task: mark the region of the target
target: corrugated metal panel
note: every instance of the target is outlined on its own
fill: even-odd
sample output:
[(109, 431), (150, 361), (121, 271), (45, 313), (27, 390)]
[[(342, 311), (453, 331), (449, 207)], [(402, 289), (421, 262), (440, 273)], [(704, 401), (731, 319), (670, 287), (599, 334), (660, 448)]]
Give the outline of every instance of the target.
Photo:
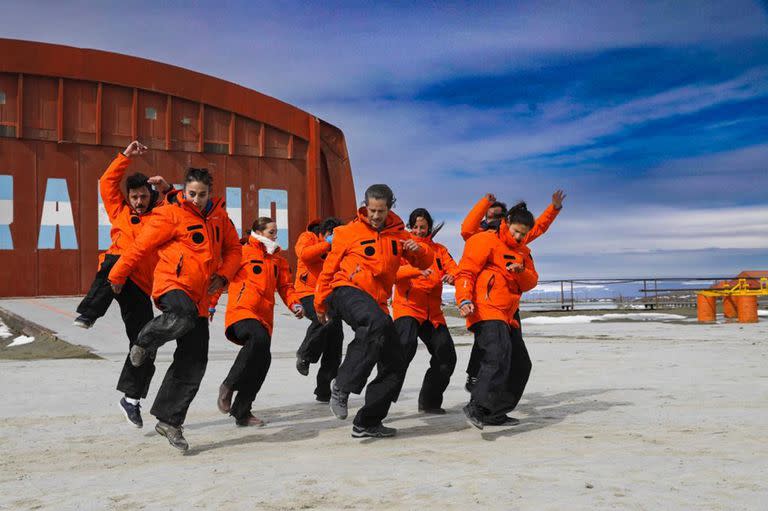
[(264, 135), (264, 157), (281, 158), (289, 158), (289, 146), (290, 134), (279, 130), (270, 126), (265, 126)]
[(47, 140), (57, 140), (58, 79), (35, 76), (25, 76), (23, 83), (23, 136), (28, 139)]
[(158, 149), (165, 149), (166, 145), (166, 116), (167, 96), (146, 91), (139, 91), (138, 96), (138, 139), (149, 148)]
[(229, 149), (229, 143), (230, 121), (231, 117), (230, 113), (207, 106), (204, 110), (204, 148), (205, 152), (212, 153), (227, 154)]
[(171, 146), (173, 150), (190, 151), (198, 151), (200, 137), (199, 104), (181, 99), (174, 98), (172, 105), (171, 127), (172, 139)]
[(17, 98), (18, 76), (13, 74), (0, 73), (0, 136), (9, 137), (16, 137), (17, 108)]
[(66, 80), (64, 84), (64, 141), (91, 144), (96, 144), (96, 114), (97, 84), (89, 82)]
[(249, 156), (261, 156), (261, 137), (263, 129), (263, 124), (240, 116), (236, 116), (235, 141), (235, 154)]
[(109, 85), (105, 84), (103, 87), (102, 110), (102, 144), (119, 147), (126, 147), (131, 141), (132, 136), (133, 114), (133, 90), (129, 88)]

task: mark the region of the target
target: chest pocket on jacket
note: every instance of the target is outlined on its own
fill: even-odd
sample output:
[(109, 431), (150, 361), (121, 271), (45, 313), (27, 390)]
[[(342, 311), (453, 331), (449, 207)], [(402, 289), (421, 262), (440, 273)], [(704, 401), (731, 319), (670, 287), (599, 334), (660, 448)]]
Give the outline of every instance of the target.
[(191, 232), (191, 240), (194, 244), (198, 245), (202, 244), (205, 240), (205, 236), (203, 233), (203, 224), (197, 224), (195, 225), (191, 225), (186, 228), (188, 232)]
[(523, 263), (522, 258), (514, 254), (504, 254), (503, 256), (504, 262), (504, 266), (507, 271), (511, 271), (511, 265), (516, 263), (521, 264)]
[(392, 240), (391, 245), (392, 243), (392, 247), (393, 255), (397, 256), (398, 254), (398, 245), (397, 240)]
[(373, 257), (376, 253), (375, 240), (365, 240), (360, 242), (360, 246), (364, 246), (363, 253), (369, 257)]
[(435, 260), (437, 265), (438, 270), (442, 271), (443, 269), (442, 263), (440, 258), (436, 258)]

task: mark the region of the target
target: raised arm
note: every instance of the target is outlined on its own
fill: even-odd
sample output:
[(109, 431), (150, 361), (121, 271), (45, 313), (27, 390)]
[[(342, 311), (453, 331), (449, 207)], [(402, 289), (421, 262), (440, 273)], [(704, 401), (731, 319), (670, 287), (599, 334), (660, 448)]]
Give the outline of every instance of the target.
[(562, 208), (562, 202), (566, 195), (560, 190), (556, 190), (552, 196), (552, 202), (536, 220), (533, 227), (524, 238), (522, 244), (528, 244), (546, 232), (560, 212)]
[(476, 203), (464, 220), (461, 225), (461, 236), (466, 241), (473, 235), (481, 231), (481, 224), (486, 215), (488, 210), (495, 200), (492, 194), (487, 194)]
[(319, 262), (322, 260), (322, 256), (330, 250), (331, 244), (324, 240), (317, 242), (315, 236), (308, 232), (302, 234), (297, 241), (295, 248), (295, 253), (300, 260), (306, 264), (310, 264)]

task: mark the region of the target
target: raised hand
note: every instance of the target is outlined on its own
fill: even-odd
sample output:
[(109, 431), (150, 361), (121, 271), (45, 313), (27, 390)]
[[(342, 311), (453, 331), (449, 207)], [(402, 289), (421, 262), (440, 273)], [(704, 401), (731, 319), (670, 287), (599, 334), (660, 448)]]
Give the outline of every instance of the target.
[(158, 175), (149, 178), (148, 183), (154, 186), (156, 190), (162, 194), (167, 193), (172, 187), (162, 176)]
[(214, 294), (221, 289), (226, 286), (227, 280), (223, 277), (217, 274), (213, 274), (210, 279), (210, 283), (207, 291), (210, 296)]
[(561, 209), (563, 204), (563, 201), (566, 196), (562, 190), (558, 189), (553, 193), (552, 198), (552, 205), (557, 209)]
[(491, 203), (495, 203), (497, 201), (496, 197), (493, 193), (489, 193), (485, 195), (486, 200)]
[(146, 153), (148, 149), (148, 147), (135, 140), (129, 144), (123, 152), (124, 155), (129, 158), (132, 158), (136, 156), (140, 156)]

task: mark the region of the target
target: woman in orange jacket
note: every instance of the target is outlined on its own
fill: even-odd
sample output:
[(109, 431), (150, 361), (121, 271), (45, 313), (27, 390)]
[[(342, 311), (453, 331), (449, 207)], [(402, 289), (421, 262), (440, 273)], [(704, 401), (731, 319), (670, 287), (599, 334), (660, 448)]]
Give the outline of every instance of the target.
[[(280, 253), (280, 247), (276, 242), (278, 230), (275, 221), (268, 217), (260, 217), (252, 224), (250, 236), (245, 239), (240, 266), (228, 289), (228, 299), (225, 320), (225, 335), (232, 342), (242, 346), (228, 374), (219, 389), (218, 408), (223, 413), (228, 413), (234, 417), (237, 426), (264, 426), (264, 421), (252, 415), (251, 406), (267, 375), (271, 362), (270, 348), (273, 323), (276, 291), (298, 319), (303, 317), (303, 310), (293, 286), (288, 262)], [(233, 403), (232, 395), (237, 392)]]
[(521, 243), (534, 224), (534, 218), (522, 201), (508, 211), (506, 220), (497, 231), (488, 230), (472, 236), (466, 243), (456, 279), (456, 300), (462, 316), (466, 318), (468, 329), (473, 332), (479, 358), (477, 381), (471, 391), (471, 400), (463, 410), (471, 424), (481, 429), (484, 425), (515, 424), (516, 420), (504, 415), (514, 409), (521, 398), (531, 370), (531, 362), (520, 332), (520, 325), (515, 316), (522, 293), (536, 287), (538, 278), (529, 249)]
[(297, 273), (295, 281), (295, 288), (304, 309), (305, 316), (311, 321), (303, 341), (296, 353), (296, 367), (299, 373), (305, 376), (309, 373), (310, 364), (320, 361), (316, 379), (315, 397), (317, 401), (328, 403), (330, 399), (330, 383), (336, 376), (341, 362), (343, 342), (343, 330), (341, 320), (333, 316), (324, 324), (319, 323), (314, 308), (314, 296), (317, 277), (330, 250), (334, 229), (343, 224), (339, 218), (330, 217), (321, 222), (317, 221), (309, 225), (307, 230), (299, 236), (295, 246), (295, 251), (297, 258)]
[(395, 429), (383, 426), (382, 421), (387, 415), (390, 405), (397, 397), (404, 358), (394, 330), (387, 303), (403, 257), (418, 269), (428, 269), (433, 261), (433, 252), (425, 244), (414, 241), (405, 230), (402, 220), (391, 211), (395, 198), (388, 185), (378, 184), (369, 187), (365, 193), (365, 206), (359, 209), (357, 219), (334, 230), (330, 253), (326, 259), (317, 281), (314, 304), (320, 322), (325, 323), (330, 315), (339, 316), (354, 329), (355, 337), (348, 345), (345, 358), (331, 387), (330, 409), (338, 419), (347, 418), (347, 402), (349, 393), (360, 394), (374, 367), (378, 367), (377, 377), (368, 385), (364, 404), (354, 419), (352, 437), (389, 437), (396, 433)]
[(208, 310), (211, 296), (227, 284), (240, 267), (241, 247), (237, 233), (224, 208), (224, 200), (210, 197), (213, 178), (207, 169), (192, 168), (187, 171), (183, 191), (170, 192), (167, 196), (168, 204), (156, 210), (131, 247), (124, 252), (108, 276), (115, 293), (120, 293), (128, 277), (141, 262), (156, 252), (160, 256), (153, 275), (153, 300), (162, 313), (144, 326), (130, 352), (130, 362), (138, 368), (165, 343), (177, 339), (174, 361), (169, 368), (155, 399), (151, 412), (159, 421), (155, 428), (158, 433), (166, 437), (172, 446), (181, 450), (189, 449), (182, 427), (190, 404), (197, 392), (206, 369), (209, 337)]
[[(487, 194), (471, 210), (461, 225), (461, 234), (465, 241), (473, 235), (488, 229), (498, 230), (499, 224), (507, 213), (505, 203), (497, 202), (494, 194)], [(527, 245), (546, 232), (557, 217), (562, 208), (565, 195), (562, 190), (556, 190), (553, 194), (551, 203), (535, 221), (534, 225), (522, 240), (522, 245)], [(477, 371), (479, 368), (479, 354), (474, 346), (473, 347), (467, 369), (467, 377), (465, 388), (469, 393), (476, 380)], [(515, 317), (519, 324), (520, 318), (518, 310)]]
[(407, 264), (402, 265), (397, 273), (393, 303), (394, 326), (404, 351), (406, 359), (402, 376), (403, 380), (407, 369), (417, 350), (417, 337), (421, 338), (431, 355), (430, 366), (424, 377), (418, 401), (418, 410), (430, 414), (445, 414), (442, 406), (443, 394), (448, 385), (456, 363), (456, 354), (453, 340), (448, 330), (442, 310), (442, 295), (443, 283), (453, 284), (458, 267), (445, 246), (433, 241), (433, 220), (429, 212), (423, 208), (417, 208), (410, 214), (408, 226), (414, 239), (428, 245), (435, 254), (432, 266), (424, 271)]

